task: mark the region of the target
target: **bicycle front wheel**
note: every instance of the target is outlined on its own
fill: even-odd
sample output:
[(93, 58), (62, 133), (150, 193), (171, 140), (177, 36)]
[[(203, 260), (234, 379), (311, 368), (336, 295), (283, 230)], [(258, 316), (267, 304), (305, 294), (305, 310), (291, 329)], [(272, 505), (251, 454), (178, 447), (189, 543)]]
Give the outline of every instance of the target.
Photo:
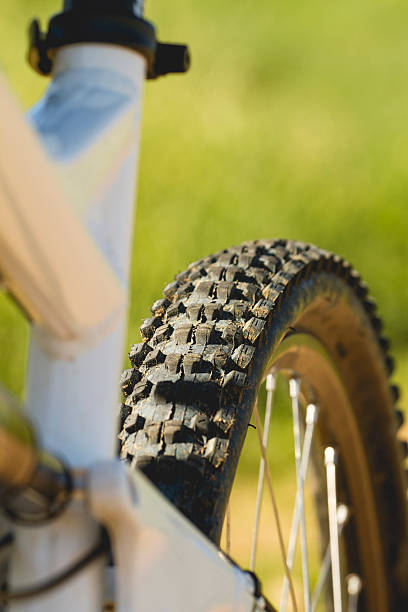
[[(333, 545), (329, 562), (338, 576), (326, 582), (325, 608), (334, 610), (347, 597), (346, 576), (356, 576), (362, 588), (357, 609), (382, 612), (405, 609), (407, 577), (407, 518), (401, 448), (395, 436), (399, 416), (393, 408), (398, 395), (387, 379), (392, 369), (387, 342), (381, 335), (381, 322), (358, 274), (343, 259), (309, 245), (292, 241), (251, 241), (196, 262), (164, 289), (164, 298), (152, 305), (153, 316), (140, 327), (144, 342), (133, 346), (130, 355), (132, 368), (124, 373), (121, 386), (127, 398), (122, 408), (121, 456), (143, 470), (162, 492), (213, 541), (218, 544), (239, 459), (263, 379), (282, 375), (288, 379), (295, 422), (296, 504), (302, 501), (297, 530), (305, 535), (304, 497), (307, 466), (301, 466), (306, 439), (308, 405), (318, 409), (311, 453), (318, 477), (317, 513), (323, 551)], [(336, 548), (332, 541), (340, 532), (327, 500), (334, 492), (339, 505), (346, 508), (349, 518)], [(335, 484), (325, 478), (330, 462), (326, 449), (338, 455)], [(273, 448), (266, 450), (261, 443), (262, 484), (265, 474), (272, 477), (268, 464)], [(312, 609), (309, 576), (303, 577), (305, 609)], [(302, 552), (302, 566), (307, 575), (307, 560)]]

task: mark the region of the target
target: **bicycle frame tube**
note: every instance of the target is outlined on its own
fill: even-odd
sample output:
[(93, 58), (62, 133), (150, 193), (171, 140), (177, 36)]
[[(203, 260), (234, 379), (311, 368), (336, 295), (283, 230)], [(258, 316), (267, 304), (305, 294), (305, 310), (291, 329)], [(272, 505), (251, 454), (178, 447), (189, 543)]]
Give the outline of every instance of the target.
[(5, 83), (0, 77), (0, 132), (1, 136), (0, 167), (0, 271), (6, 286), (25, 309), (29, 317), (36, 325), (49, 331), (48, 339), (55, 337), (66, 341), (55, 346), (57, 356), (63, 348), (67, 356), (94, 342), (116, 324), (118, 317), (122, 316), (126, 305), (126, 296), (115, 275), (84, 227), (78, 219), (60, 185), (54, 169), (35, 134), (31, 129)]
[[(55, 57), (53, 80), (44, 98), (31, 112), (31, 119), (41, 138), (80, 219), (107, 259), (123, 287), (127, 287), (128, 280), (135, 177), (138, 155), (141, 100), (145, 68), (145, 58), (128, 49), (104, 44), (77, 44), (60, 48)], [(52, 338), (44, 330), (34, 329), (31, 341), (28, 370), (27, 411), (37, 425), (44, 446), (68, 458), (72, 466), (84, 466), (113, 456), (116, 425), (116, 416), (112, 407), (116, 406), (119, 375), (122, 358), (125, 317), (121, 322), (95, 346), (66, 359), (63, 341)], [(72, 504), (71, 508), (59, 519), (44, 527), (33, 529), (21, 528), (17, 530), (17, 540), (12, 562), (11, 586), (15, 588), (34, 583), (66, 567), (94, 544), (98, 525), (90, 519), (80, 505)], [(93, 612), (102, 608), (101, 591), (103, 562), (94, 564), (67, 585), (40, 597), (10, 606), (11, 612), (70, 612), (74, 602), (80, 602), (81, 612)], [(52, 343), (53, 352), (47, 350)]]

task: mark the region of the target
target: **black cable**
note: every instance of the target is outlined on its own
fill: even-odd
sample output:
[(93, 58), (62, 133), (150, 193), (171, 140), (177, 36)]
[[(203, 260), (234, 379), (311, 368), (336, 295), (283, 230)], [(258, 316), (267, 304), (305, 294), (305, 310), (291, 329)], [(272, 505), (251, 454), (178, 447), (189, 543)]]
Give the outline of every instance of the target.
[(43, 582), (12, 592), (0, 591), (0, 602), (6, 602), (20, 600), (36, 596), (56, 587), (72, 577), (101, 555), (109, 552), (109, 542), (106, 532), (103, 531), (100, 541), (87, 553), (80, 559), (70, 567), (62, 572)]

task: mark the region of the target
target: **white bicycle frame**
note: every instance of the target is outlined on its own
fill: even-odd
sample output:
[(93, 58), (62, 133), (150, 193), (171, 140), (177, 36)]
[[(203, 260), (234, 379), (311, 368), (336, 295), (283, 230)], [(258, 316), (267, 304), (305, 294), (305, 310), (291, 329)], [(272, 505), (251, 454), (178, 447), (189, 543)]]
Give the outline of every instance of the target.
[[(71, 565), (95, 544), (101, 523), (108, 529), (115, 559), (113, 596), (116, 611), (223, 611), (264, 609), (262, 598), (256, 598), (253, 579), (235, 566), (153, 488), (140, 473), (129, 474), (127, 468), (115, 460), (116, 408), (118, 401), (118, 382), (122, 359), (137, 165), (145, 62), (144, 57), (126, 48), (104, 44), (72, 44), (56, 52), (52, 80), (44, 97), (28, 115), (37, 134), (31, 131), (4, 85), (0, 82), (0, 216), (0, 266), (5, 282), (33, 318), (27, 382), (27, 414), (36, 427), (44, 447), (64, 458), (77, 470), (86, 470), (83, 491), (58, 518), (41, 527), (16, 527), (16, 540), (13, 548), (9, 585), (12, 591), (40, 582)], [(69, 581), (37, 597), (8, 604), (11, 612), (69, 612), (75, 607), (82, 612), (100, 612), (106, 602), (106, 558), (93, 563)]]

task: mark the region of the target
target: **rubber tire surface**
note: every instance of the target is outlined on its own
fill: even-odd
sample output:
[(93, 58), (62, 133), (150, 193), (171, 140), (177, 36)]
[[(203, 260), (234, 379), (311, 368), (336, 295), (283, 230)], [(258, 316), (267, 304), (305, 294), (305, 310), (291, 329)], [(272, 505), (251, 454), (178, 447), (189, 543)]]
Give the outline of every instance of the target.
[(382, 323), (376, 314), (376, 307), (359, 275), (341, 258), (311, 245), (284, 240), (250, 242), (224, 250), (192, 264), (164, 289), (164, 297), (152, 305), (152, 315), (140, 328), (143, 342), (132, 346), (129, 356), (132, 367), (122, 375), (121, 384), (125, 399), (121, 409), (121, 457), (139, 467), (179, 509), (215, 542), (219, 542), (227, 502), (257, 393), (274, 349), (288, 333), (300, 330), (316, 337), (326, 346), (339, 371), (359, 422), (361, 439), (371, 474), (371, 485), (378, 515), (389, 591), (389, 610), (406, 610), (408, 575), (407, 520), (401, 449), (394, 436), (402, 415), (393, 409), (399, 393), (387, 381), (393, 365), (388, 353), (388, 342), (381, 334)]

